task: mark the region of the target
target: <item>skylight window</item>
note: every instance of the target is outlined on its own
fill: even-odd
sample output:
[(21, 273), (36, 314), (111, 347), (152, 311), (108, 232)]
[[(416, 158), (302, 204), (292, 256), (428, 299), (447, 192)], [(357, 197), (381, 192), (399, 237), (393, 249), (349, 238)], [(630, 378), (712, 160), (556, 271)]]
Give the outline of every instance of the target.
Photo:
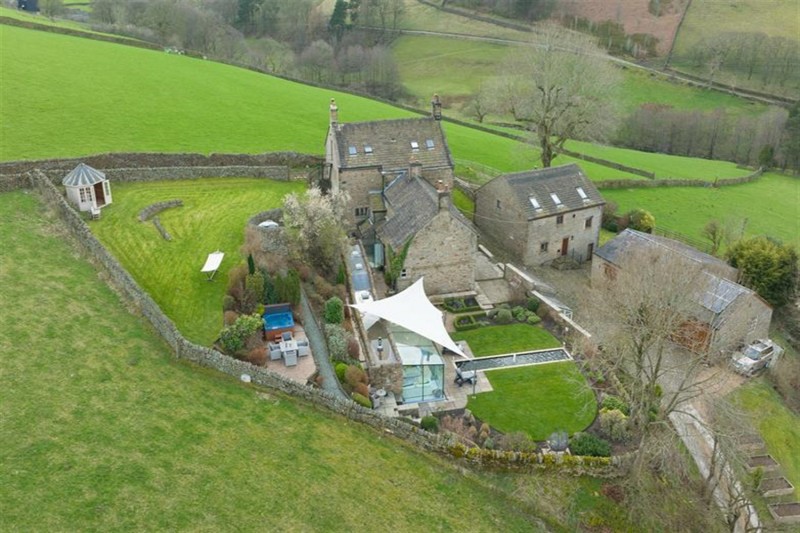
[(552, 191), (550, 194), (551, 198), (556, 205), (558, 207), (562, 206), (562, 203), (560, 199), (556, 193), (552, 193)]
[(541, 207), (538, 201), (535, 197), (531, 196), (530, 195), (529, 200), (532, 206), (535, 210), (539, 210), (542, 208)]
[(589, 199), (587, 194), (586, 193), (583, 189), (583, 188), (579, 186), (580, 187), (576, 187), (576, 189), (578, 193), (582, 200), (586, 200)]
[(434, 143), (433, 139), (427, 139), (426, 142), (426, 146), (428, 150), (432, 150), (434, 147)]
[(411, 145), (412, 151), (418, 151), (419, 149), (419, 143), (416, 141), (411, 141)]
[(348, 150), (349, 154), (349, 155), (353, 156), (357, 154), (357, 148), (354, 146), (349, 146)]
[(372, 154), (373, 152), (373, 147), (370, 145), (364, 145), (364, 152), (367, 154)]

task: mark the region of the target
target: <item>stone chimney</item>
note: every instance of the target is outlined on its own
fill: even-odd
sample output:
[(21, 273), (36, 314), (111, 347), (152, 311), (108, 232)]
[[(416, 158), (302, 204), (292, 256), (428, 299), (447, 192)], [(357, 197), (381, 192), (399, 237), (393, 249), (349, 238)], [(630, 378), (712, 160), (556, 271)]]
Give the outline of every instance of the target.
[(441, 120), (442, 116), (442, 105), (438, 94), (434, 94), (431, 101), (432, 109), (432, 117), (436, 120)]
[(338, 106), (337, 106), (334, 98), (331, 98), (330, 103), (330, 123), (331, 127), (337, 127), (338, 123)]
[(416, 157), (412, 156), (409, 165), (409, 175), (413, 178), (422, 178), (422, 164)]
[(436, 188), (438, 197), (438, 206), (440, 211), (448, 208), (450, 204), (450, 191), (442, 180), (437, 180), (436, 184)]

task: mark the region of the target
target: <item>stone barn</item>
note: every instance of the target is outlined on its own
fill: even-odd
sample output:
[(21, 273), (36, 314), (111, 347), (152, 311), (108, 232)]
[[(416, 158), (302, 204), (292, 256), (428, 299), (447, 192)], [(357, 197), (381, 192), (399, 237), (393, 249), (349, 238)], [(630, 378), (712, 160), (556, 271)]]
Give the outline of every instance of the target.
[(79, 165), (63, 178), (62, 183), (65, 187), (68, 201), (74, 205), (81, 212), (89, 211), (94, 216), (99, 215), (99, 209), (112, 203), (112, 196), (109, 182), (104, 173), (97, 170), (81, 162)]
[(605, 202), (596, 188), (575, 163), (564, 166), (516, 173), (499, 176), (476, 190), (475, 223), (485, 234), (527, 265), (541, 265), (565, 256), (580, 262), (590, 261), (597, 246), (603, 206)]

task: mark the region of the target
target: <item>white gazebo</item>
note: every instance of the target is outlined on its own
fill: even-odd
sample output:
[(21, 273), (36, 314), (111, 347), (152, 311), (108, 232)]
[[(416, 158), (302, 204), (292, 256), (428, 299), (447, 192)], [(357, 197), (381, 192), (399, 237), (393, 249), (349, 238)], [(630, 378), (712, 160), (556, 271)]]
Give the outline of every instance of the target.
[(112, 199), (109, 182), (104, 173), (97, 170), (81, 162), (77, 167), (64, 177), (62, 183), (65, 187), (68, 200), (77, 207), (79, 211), (91, 211), (93, 215), (99, 214), (99, 209), (111, 203)]

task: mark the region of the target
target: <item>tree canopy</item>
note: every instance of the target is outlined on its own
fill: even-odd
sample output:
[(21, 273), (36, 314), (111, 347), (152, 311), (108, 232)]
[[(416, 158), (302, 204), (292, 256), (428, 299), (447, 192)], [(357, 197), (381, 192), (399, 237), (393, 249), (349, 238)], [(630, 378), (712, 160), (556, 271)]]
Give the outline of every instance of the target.
[(729, 263), (739, 269), (743, 284), (754, 290), (763, 298), (775, 307), (779, 307), (789, 302), (795, 296), (800, 275), (798, 268), (798, 255), (796, 250), (792, 247), (765, 236), (759, 236), (751, 238), (739, 240), (731, 246), (727, 254)]

